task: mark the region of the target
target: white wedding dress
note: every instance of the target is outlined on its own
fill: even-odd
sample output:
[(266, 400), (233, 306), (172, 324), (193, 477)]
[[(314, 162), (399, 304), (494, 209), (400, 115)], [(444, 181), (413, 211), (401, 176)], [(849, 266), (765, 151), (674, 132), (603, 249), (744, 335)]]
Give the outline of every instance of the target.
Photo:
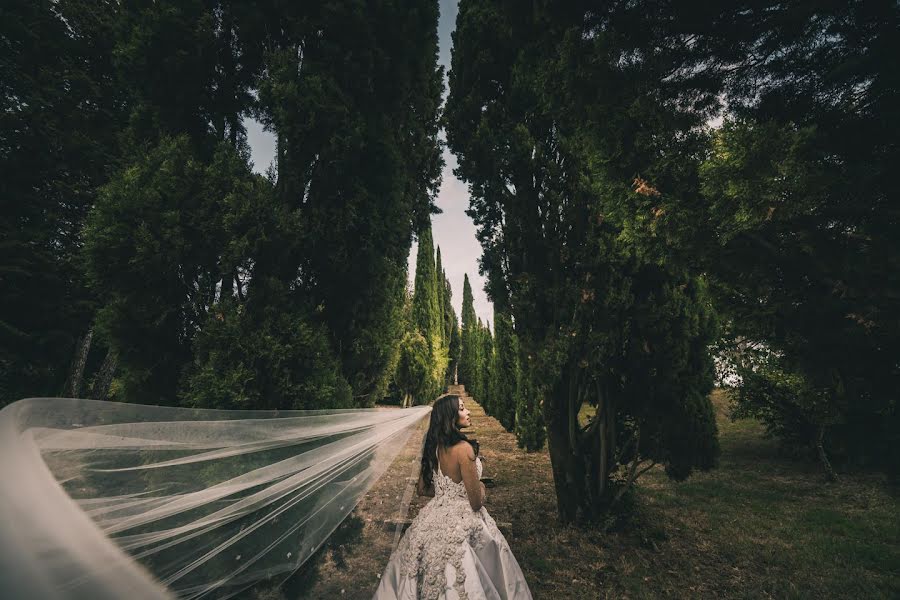
[[(469, 600), (532, 599), (531, 594), (522, 572), (506, 540), (484, 507), (476, 512), (471, 509), (463, 482), (456, 483), (441, 472), (439, 460), (434, 476), (435, 496), (422, 508), (405, 533), (386, 567), (374, 596), (375, 600)], [(480, 458), (476, 462), (479, 479), (484, 469)]]

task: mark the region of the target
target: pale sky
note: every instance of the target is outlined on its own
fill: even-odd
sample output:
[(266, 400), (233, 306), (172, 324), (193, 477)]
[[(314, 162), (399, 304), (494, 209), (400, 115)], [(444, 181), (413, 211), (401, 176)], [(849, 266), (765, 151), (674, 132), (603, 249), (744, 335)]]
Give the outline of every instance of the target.
[[(463, 212), (468, 208), (469, 194), (466, 185), (455, 177), (452, 171), (456, 166), (456, 158), (445, 148), (444, 153), (445, 166), (436, 204), (443, 212), (432, 217), (434, 243), (441, 248), (442, 265), (452, 286), (452, 300), (457, 316), (461, 318), (462, 294), (464, 275), (468, 274), (473, 293), (475, 313), (485, 322), (493, 322), (493, 308), (484, 291), (485, 280), (478, 272), (478, 259), (481, 255), (481, 248), (476, 238), (476, 228), (470, 217)], [(273, 161), (275, 153), (275, 138), (272, 133), (263, 131), (259, 123), (247, 118), (245, 122), (255, 172), (263, 173)], [(458, 0), (440, 0), (439, 39), (439, 61), (449, 72), (450, 60), (451, 33), (455, 27)], [(414, 282), (417, 245), (414, 241), (409, 260), (409, 280)]]

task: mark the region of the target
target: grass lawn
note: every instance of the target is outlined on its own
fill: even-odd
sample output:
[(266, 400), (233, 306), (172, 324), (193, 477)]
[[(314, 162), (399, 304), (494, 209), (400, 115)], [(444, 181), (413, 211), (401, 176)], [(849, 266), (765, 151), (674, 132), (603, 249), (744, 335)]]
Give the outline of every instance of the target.
[[(659, 465), (638, 479), (635, 516), (621, 530), (609, 533), (558, 524), (548, 452), (525, 453), (516, 446), (515, 439), (471, 400), (466, 401), (473, 414), (473, 428), (469, 435), (479, 439), (485, 459), (485, 475), (495, 478), (496, 486), (488, 490), (487, 509), (498, 522), (505, 523), (504, 532), (536, 598), (900, 598), (900, 501), (878, 474), (843, 474), (837, 484), (826, 484), (817, 465), (780, 457), (775, 442), (764, 437), (761, 424), (751, 420), (730, 421), (727, 414), (727, 398), (717, 389), (712, 396), (717, 411), (722, 453), (720, 468), (677, 483), (669, 481)], [(395, 505), (401, 488), (384, 483), (364, 500), (355, 514), (354, 540), (318, 557), (318, 583), (298, 596), (306, 598), (370, 598), (389, 554), (394, 531), (382, 525), (378, 507)], [(412, 517), (427, 498), (414, 498), (409, 512)]]

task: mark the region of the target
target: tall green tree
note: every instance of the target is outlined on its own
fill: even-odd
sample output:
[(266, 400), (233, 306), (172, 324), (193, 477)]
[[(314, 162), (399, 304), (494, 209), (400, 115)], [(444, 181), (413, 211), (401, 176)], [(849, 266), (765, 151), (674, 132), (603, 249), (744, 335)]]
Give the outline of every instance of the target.
[(411, 290), (407, 287), (403, 313), (403, 324), (404, 336), (397, 348), (398, 353), (393, 372), (393, 381), (399, 392), (401, 406), (406, 407), (414, 405), (426, 404), (434, 399), (434, 390), (431, 371), (431, 357), (426, 340), (417, 329), (413, 322), (413, 299)]
[(428, 2), (410, 10), (407, 6), (380, 4), (364, 10), (357, 5), (307, 4), (286, 8), (272, 15), (269, 27), (268, 77), (260, 83), (259, 117), (277, 133), (278, 203), (298, 212), (303, 228), (296, 233), (295, 252), (286, 254), (281, 240), (271, 240), (256, 266), (319, 305), (345, 373), (359, 403), (371, 404), (385, 392), (390, 359), (403, 333), (398, 320), (406, 277), (406, 263), (414, 232), (428, 227), (442, 162), (436, 130), (443, 75), (437, 64), (437, 2)]
[(495, 308), (494, 315), (494, 364), (492, 370), (492, 380), (490, 393), (492, 413), (508, 431), (514, 431), (519, 379), (518, 346), (510, 317)]
[(452, 304), (452, 291), (451, 284), (444, 273), (443, 279), (446, 299), (444, 318), (445, 332), (448, 349), (448, 362), (446, 380), (448, 385), (454, 383), (460, 358), (461, 343), (459, 325), (458, 319), (454, 308)]
[(435, 257), (430, 225), (419, 233), (416, 268), (415, 287), (413, 299), (413, 321), (416, 329), (428, 343), (430, 389), (435, 397), (442, 390), (447, 364), (447, 350), (443, 341), (442, 286), (439, 286), (435, 263)]
[(477, 383), (480, 372), (478, 368), (478, 360), (479, 346), (477, 341), (478, 329), (478, 323), (474, 308), (474, 301), (471, 286), (466, 273), (464, 277), (461, 321), (461, 345), (458, 372), (459, 381), (464, 385), (469, 392), (474, 392), (477, 387)]
[[(103, 190), (91, 213), (85, 236), (85, 256), (93, 287), (104, 300), (98, 315), (99, 329), (119, 356), (121, 397), (133, 401), (169, 404), (177, 401), (182, 375), (193, 359), (193, 339), (219, 311), (213, 308), (232, 294), (239, 261), (234, 240), (241, 237), (239, 219), (244, 203), (251, 203), (265, 185), (248, 168), (249, 155), (239, 113), (251, 102), (249, 74), (235, 81), (233, 67), (219, 62), (232, 60), (245, 40), (235, 38), (227, 10), (197, 2), (122, 5), (116, 12), (114, 51), (117, 80), (129, 111), (127, 127), (120, 134), (124, 142), (123, 165)], [(246, 72), (258, 72), (259, 64), (243, 64)]]
[(98, 316), (101, 329), (112, 343), (120, 359), (122, 397), (134, 402), (174, 404), (181, 374), (191, 360), (194, 335), (207, 323), (207, 317), (219, 299), (220, 263), (224, 248), (215, 243), (223, 238), (230, 209), (227, 202), (244, 193), (261, 193), (246, 185), (251, 176), (244, 160), (226, 146), (210, 165), (197, 158), (187, 137), (166, 138), (142, 159), (118, 174), (105, 186), (91, 214), (85, 236), (88, 273), (96, 290), (105, 290), (104, 303)]
[(535, 386), (532, 379), (531, 357), (525, 356), (521, 358), (516, 390), (515, 405), (515, 430), (518, 446), (530, 452), (541, 450), (544, 446), (546, 438), (546, 429), (544, 425), (542, 403), (539, 386)]
[[(895, 108), (900, 98), (900, 69), (888, 57), (900, 50), (897, 28), (900, 10), (896, 3), (781, 4), (763, 1), (746, 12), (724, 10), (725, 31), (709, 30), (706, 45), (715, 57), (732, 56), (735, 46), (748, 49), (733, 60), (732, 68), (714, 72), (730, 102), (725, 124), (716, 134), (700, 171), (701, 189), (709, 207), (710, 247), (703, 266), (715, 280), (716, 299), (727, 320), (740, 412), (761, 417), (781, 439), (818, 457), (829, 477), (834, 478), (833, 458), (850, 469), (859, 464), (881, 465), (895, 472), (900, 463), (900, 410), (895, 400), (900, 378), (894, 362), (900, 350), (900, 269), (900, 208), (894, 173), (900, 154), (896, 141), (900, 118)], [(686, 240), (683, 247), (698, 255), (696, 240)]]
[(493, 398), (494, 368), (495, 364), (494, 357), (494, 349), (493, 338), (489, 321), (480, 327), (479, 335), (481, 348), (480, 355), (480, 361), (479, 394), (476, 398), (489, 414), (495, 414), (494, 397)]
[[(447, 107), (448, 143), (460, 161), (457, 174), (471, 185), (470, 213), (478, 226), (489, 298), (513, 316), (524, 354), (534, 357), (530, 372), (541, 393), (560, 519), (596, 519), (620, 500), (640, 474), (655, 463), (663, 463), (669, 476), (680, 479), (716, 464), (718, 449), (714, 416), (708, 395), (714, 379), (709, 346), (717, 334), (706, 285), (682, 266), (652, 257), (633, 241), (620, 213), (652, 191), (635, 184), (641, 173), (665, 174), (683, 195), (689, 195), (691, 156), (675, 143), (685, 139), (681, 125), (677, 107), (661, 100), (657, 91), (664, 76), (653, 60), (646, 66), (632, 44), (643, 41), (646, 5), (572, 6), (560, 11), (538, 4), (529, 12), (478, 0), (460, 3)], [(597, 406), (597, 416), (583, 429), (576, 416), (585, 401)], [(612, 478), (620, 467), (626, 468), (624, 482)]]
[(436, 249), (435, 266), (435, 283), (438, 302), (438, 315), (440, 323), (439, 329), (440, 333), (442, 346), (447, 350), (449, 343), (449, 332), (446, 326), (445, 319), (449, 302), (449, 295), (444, 284), (445, 280), (445, 275), (442, 263), (440, 247), (438, 245)]
[(71, 394), (64, 389), (77, 340), (90, 329), (98, 300), (90, 293), (80, 261), (83, 222), (97, 195), (97, 190), (115, 170), (120, 154), (118, 134), (126, 117), (113, 63), (113, 42), (118, 3), (65, 0), (48, 4), (14, 0), (0, 8), (0, 172), (0, 405), (28, 396)]
[[(896, 31), (900, 10), (896, 3), (843, 3), (763, 2), (698, 11), (692, 2), (666, 5), (639, 3), (590, 14), (585, 38), (608, 41), (614, 31), (629, 32), (622, 51), (609, 57), (631, 56), (621, 71), (628, 74), (609, 86), (611, 72), (578, 42), (561, 46), (570, 73), (547, 90), (578, 90), (566, 113), (594, 130), (581, 137), (599, 194), (609, 189), (610, 153), (622, 148), (622, 139), (655, 139), (660, 162), (639, 164), (617, 176), (622, 183), (635, 177), (635, 191), (626, 202), (602, 211), (607, 223), (620, 225), (637, 252), (653, 261), (676, 262), (693, 273), (705, 273), (728, 337), (722, 342), (741, 410), (762, 417), (784, 441), (809, 449), (832, 475), (829, 453), (849, 467), (855, 463), (900, 464), (896, 394), (898, 375), (892, 361), (897, 352), (898, 272), (897, 194), (892, 175), (897, 159), (897, 99), (900, 71), (890, 57), (900, 48)], [(626, 108), (633, 125), (625, 138), (603, 136), (610, 110), (592, 91), (614, 89), (622, 93), (638, 85), (646, 90), (644, 97)], [(723, 126), (707, 135), (702, 125), (713, 117), (724, 118)]]
[(483, 353), (484, 349), (483, 336), (483, 324), (480, 318), (476, 317), (471, 338), (472, 349), (471, 384), (470, 395), (480, 402), (482, 401), (483, 386), (484, 382), (483, 377)]
[[(117, 17), (114, 56), (130, 115), (124, 135), (127, 164), (106, 188), (93, 216), (87, 255), (96, 289), (111, 292), (101, 314), (104, 331), (122, 355), (120, 382), (123, 397), (158, 402), (182, 401), (193, 405), (286, 407), (370, 405), (383, 395), (394, 372), (404, 328), (402, 316), (407, 257), (413, 232), (428, 222), (442, 164), (436, 128), (442, 75), (437, 65), (437, 2), (412, 9), (381, 5), (364, 12), (351, 5), (293, 6), (159, 2), (124, 6)], [(251, 113), (277, 134), (277, 168), (265, 179), (250, 173), (242, 120)], [(108, 254), (124, 268), (111, 270), (100, 262)], [(144, 337), (142, 320), (158, 326)]]

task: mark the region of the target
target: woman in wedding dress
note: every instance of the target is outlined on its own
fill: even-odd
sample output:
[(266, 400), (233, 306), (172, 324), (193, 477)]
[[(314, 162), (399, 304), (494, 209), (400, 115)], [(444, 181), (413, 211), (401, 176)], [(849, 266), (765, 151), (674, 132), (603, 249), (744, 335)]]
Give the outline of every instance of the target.
[(472, 425), (470, 415), (459, 395), (445, 395), (434, 402), (424, 448), (420, 476), (417, 486), (419, 495), (434, 496), (420, 511), (405, 533), (384, 571), (374, 597), (378, 600), (399, 599), (403, 600), (424, 599), (463, 600), (532, 599), (531, 594), (522, 572), (506, 540), (483, 505), (486, 494), (485, 486), (480, 480), (483, 468), (476, 443), (469, 440), (459, 429)]

